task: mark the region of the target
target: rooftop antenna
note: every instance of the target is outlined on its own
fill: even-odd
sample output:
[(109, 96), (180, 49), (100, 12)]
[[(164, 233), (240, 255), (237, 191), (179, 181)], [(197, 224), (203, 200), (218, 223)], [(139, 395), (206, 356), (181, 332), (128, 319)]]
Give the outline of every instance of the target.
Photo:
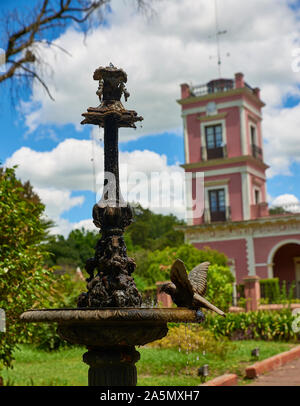
[[(220, 42), (220, 35), (226, 34), (227, 32), (227, 30), (222, 30), (222, 32), (219, 28), (218, 14), (217, 5), (217, 0), (214, 0), (215, 16), (215, 35), (217, 47), (217, 55), (218, 73), (220, 79), (221, 77), (221, 61)], [(229, 56), (229, 53), (227, 53), (227, 56)]]

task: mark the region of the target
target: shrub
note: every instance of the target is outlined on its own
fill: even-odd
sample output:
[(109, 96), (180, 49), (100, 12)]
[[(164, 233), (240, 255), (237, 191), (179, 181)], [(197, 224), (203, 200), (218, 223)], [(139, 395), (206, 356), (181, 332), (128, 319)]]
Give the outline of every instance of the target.
[(212, 332), (198, 325), (187, 325), (179, 324), (181, 325), (170, 327), (167, 335), (163, 338), (147, 345), (148, 346), (156, 348), (174, 348), (183, 351), (206, 352), (215, 354), (224, 358), (229, 348), (229, 342), (225, 339), (217, 340)]
[[(72, 308), (77, 307), (77, 299), (80, 293), (85, 290), (85, 282), (76, 280), (74, 275), (70, 274), (66, 274), (62, 275), (53, 275), (54, 280), (48, 293), (47, 297), (36, 301), (33, 307), (36, 308)], [(56, 331), (57, 327), (57, 323), (30, 323), (27, 327), (27, 335), (22, 342), (34, 344), (37, 348), (49, 351), (59, 349), (57, 348), (68, 346), (68, 342), (60, 338)]]
[(294, 301), (295, 281), (288, 287), (286, 281), (282, 281), (281, 287), (280, 285), (279, 278), (271, 278), (267, 279), (260, 279), (261, 297), (262, 297), (261, 302), (265, 304), (272, 303), (286, 303)]
[(225, 318), (215, 316), (211, 314), (207, 315), (204, 324), (214, 335), (217, 338), (222, 336), (226, 336), (232, 340), (255, 339), (268, 340), (278, 340), (283, 341), (296, 340), (300, 338), (299, 333), (294, 332), (292, 328), (292, 324), (294, 317), (289, 309), (285, 309), (278, 311), (259, 311), (243, 313), (228, 313)]
[(215, 305), (220, 308), (224, 311), (227, 311), (232, 302), (233, 286), (234, 278), (229, 268), (221, 265), (214, 264), (208, 267), (207, 282), (207, 289), (206, 298), (210, 301)]
[(6, 312), (7, 328), (5, 333), (0, 333), (0, 370), (2, 365), (10, 367), (13, 359), (13, 351), (15, 347), (26, 334), (26, 325), (19, 320), (21, 313), (31, 307), (40, 295), (46, 295), (51, 285), (51, 272), (43, 267), (46, 251), (41, 243), (45, 238), (48, 225), (42, 218), (44, 210), (44, 206), (40, 201), (38, 196), (33, 192), (29, 182), (23, 184), (16, 178), (14, 168), (8, 168), (4, 170), (0, 167), (0, 307)]

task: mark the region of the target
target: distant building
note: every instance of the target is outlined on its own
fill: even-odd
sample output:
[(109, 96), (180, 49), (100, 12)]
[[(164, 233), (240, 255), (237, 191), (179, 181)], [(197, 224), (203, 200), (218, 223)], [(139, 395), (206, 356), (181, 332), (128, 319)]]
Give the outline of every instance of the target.
[[(245, 82), (243, 73), (236, 73), (234, 79), (222, 79), (212, 80), (204, 85), (192, 87), (186, 84), (181, 84), (181, 99), (177, 101), (181, 105), (184, 130), (185, 160), (183, 167), (186, 172), (204, 172), (205, 200), (205, 209), (202, 217), (192, 219), (184, 231), (186, 240), (200, 249), (207, 246), (226, 254), (230, 260), (232, 271), (236, 277), (237, 283), (242, 283), (243, 279), (250, 275), (257, 275), (262, 278), (278, 277), (281, 281), (286, 280), (288, 285), (296, 280), (296, 294), (300, 298), (300, 213), (290, 213), (270, 215), (267, 200), (265, 171), (268, 167), (263, 158), (263, 144), (261, 127), (263, 102), (260, 98), (260, 89), (251, 87)], [(195, 188), (193, 175), (191, 191)]]

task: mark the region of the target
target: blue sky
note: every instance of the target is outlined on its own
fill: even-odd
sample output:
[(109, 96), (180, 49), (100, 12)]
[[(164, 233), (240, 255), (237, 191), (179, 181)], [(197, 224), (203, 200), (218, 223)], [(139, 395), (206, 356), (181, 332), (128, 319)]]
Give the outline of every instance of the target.
[[(52, 76), (46, 77), (56, 102), (51, 101), (38, 85), (26, 90), (14, 106), (8, 102), (10, 96), (8, 87), (1, 87), (0, 138), (0, 162), (18, 162), (19, 166), (18, 175), (25, 181), (27, 177), (42, 195), (51, 216), (58, 223), (57, 232), (67, 233), (75, 224), (90, 219), (92, 207), (95, 202), (95, 195), (88, 183), (92, 178), (92, 151), (88, 150), (82, 159), (86, 159), (82, 169), (86, 177), (81, 179), (78, 188), (74, 187), (81, 163), (76, 163), (76, 168), (72, 168), (72, 154), (65, 157), (64, 172), (54, 170), (48, 180), (39, 176), (39, 170), (52, 159), (57, 159), (59, 150), (68, 151), (66, 140), (77, 140), (72, 144), (89, 146), (85, 141), (91, 143), (91, 133), (95, 138), (95, 148), (101, 152), (100, 135), (86, 126), (80, 126), (81, 114), (87, 107), (97, 105), (96, 82), (92, 82), (92, 72), (98, 65), (106, 65), (111, 62), (124, 68), (128, 74), (127, 87), (131, 95), (126, 107), (134, 109), (144, 117), (143, 128), (121, 132), (120, 155), (130, 161), (137, 151), (141, 151), (138, 159), (147, 166), (171, 171), (184, 161), (183, 133), (179, 107), (176, 101), (180, 95), (180, 83), (205, 83), (217, 75), (216, 61), (208, 57), (215, 54), (215, 43), (208, 38), (214, 31), (214, 11), (211, 2), (202, 0), (196, 3), (189, 0), (164, 0), (155, 5), (159, 15), (152, 20), (136, 13), (130, 4), (120, 1), (112, 1), (112, 11), (106, 15), (107, 25), (97, 28), (87, 36), (87, 46), (83, 45), (82, 36), (77, 27), (71, 26), (55, 33), (57, 43), (67, 48), (73, 56), (55, 55), (46, 47), (41, 52), (53, 68)], [(279, 195), (289, 194), (300, 200), (299, 176), (300, 170), (299, 124), (300, 100), (300, 73), (291, 71), (291, 51), (300, 46), (299, 35), (299, 1), (253, 0), (251, 5), (241, 7), (239, 0), (225, 0), (219, 7), (221, 29), (227, 29), (228, 33), (222, 39), (222, 53), (230, 52), (230, 58), (223, 58), (222, 73), (224, 77), (233, 77), (235, 72), (242, 71), (247, 82), (254, 87), (259, 86), (266, 105), (264, 112), (264, 132), (266, 161), (272, 168), (268, 176), (267, 187), (270, 199), (276, 199)], [(17, 6), (19, 10), (29, 2), (24, 0), (1, 0), (1, 8), (3, 13)], [(32, 169), (27, 165), (32, 156), (39, 156), (40, 162), (32, 162)], [(239, 19), (234, 18), (229, 10), (234, 7)], [(100, 166), (103, 157), (99, 155), (94, 157)], [(67, 173), (70, 179), (70, 183), (61, 179)], [(62, 166), (62, 161), (57, 160), (55, 165)], [(126, 45), (122, 45), (121, 37)]]

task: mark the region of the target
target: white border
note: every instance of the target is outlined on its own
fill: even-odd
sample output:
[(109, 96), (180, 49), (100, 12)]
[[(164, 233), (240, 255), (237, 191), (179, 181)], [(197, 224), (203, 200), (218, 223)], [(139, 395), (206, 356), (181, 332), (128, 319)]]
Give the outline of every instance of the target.
[(248, 220), (251, 218), (250, 207), (250, 176), (248, 172), (241, 172), (241, 196), (242, 200), (243, 216), (243, 220)]
[[(253, 107), (248, 103), (244, 100), (240, 98), (240, 99), (232, 101), (220, 103), (217, 103), (217, 101), (215, 101), (217, 106), (217, 110), (222, 109), (234, 107), (243, 107), (247, 109), (254, 114), (260, 119), (262, 119), (262, 115), (261, 115), (260, 111)], [(182, 116), (186, 116), (192, 114), (201, 113), (206, 112), (206, 105), (202, 106), (182, 110)]]
[[(206, 235), (204, 235), (203, 240), (196, 239), (190, 238), (187, 237), (188, 241), (192, 243), (214, 242), (223, 241), (238, 240), (247, 238), (247, 235), (225, 236), (215, 236), (211, 238)], [(252, 231), (252, 234), (253, 238), (258, 239), (256, 238), (276, 237), (280, 236), (285, 237), (283, 236), (294, 235), (298, 233), (294, 230), (290, 230), (290, 231), (285, 230), (281, 232), (279, 231), (275, 231), (272, 233), (267, 233), (256, 235)], [(300, 233), (299, 235), (299, 240), (289, 240), (300, 244)], [(185, 233), (186, 235), (189, 233)], [(270, 263), (269, 260), (268, 263)]]
[(183, 119), (184, 138), (184, 145), (185, 159), (185, 163), (190, 163), (189, 144), (188, 134), (187, 127), (187, 117), (184, 116)]
[(249, 236), (247, 237), (246, 238), (246, 247), (247, 259), (248, 275), (251, 276), (256, 275), (255, 259), (254, 244), (253, 240), (253, 236)]
[(210, 169), (204, 170), (200, 167), (201, 168), (193, 168), (201, 171), (205, 173), (205, 176), (215, 176), (228, 174), (241, 173), (248, 173), (260, 178), (264, 181), (266, 180), (266, 176), (264, 172), (265, 171), (260, 172), (255, 169), (254, 169), (247, 165), (243, 165), (243, 166), (232, 167), (217, 169), (208, 170)]
[(239, 110), (240, 114), (240, 129), (241, 143), (242, 155), (248, 155), (248, 147), (246, 129), (246, 119), (245, 115), (246, 115), (244, 106), (240, 106)]

